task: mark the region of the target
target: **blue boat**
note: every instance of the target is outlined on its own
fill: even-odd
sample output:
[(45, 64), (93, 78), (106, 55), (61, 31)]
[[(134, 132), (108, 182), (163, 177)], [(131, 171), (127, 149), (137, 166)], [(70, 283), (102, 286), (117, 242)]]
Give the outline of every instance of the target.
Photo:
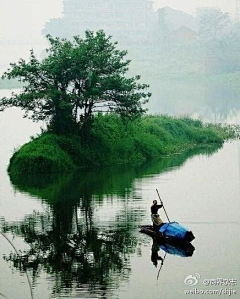
[(158, 238), (160, 241), (163, 240), (169, 241), (173, 243), (181, 243), (194, 241), (195, 237), (192, 232), (183, 226), (176, 222), (168, 222), (170, 223), (165, 223), (161, 225), (160, 229), (156, 229), (152, 226), (148, 225), (142, 226), (140, 228), (140, 232), (150, 235), (150, 236)]

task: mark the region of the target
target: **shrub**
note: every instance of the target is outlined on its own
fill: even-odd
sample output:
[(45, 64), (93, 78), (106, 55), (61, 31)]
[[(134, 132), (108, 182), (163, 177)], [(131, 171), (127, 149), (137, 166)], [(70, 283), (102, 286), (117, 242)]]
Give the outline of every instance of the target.
[(77, 135), (65, 136), (43, 133), (41, 136), (26, 144), (11, 157), (9, 168), (9, 172), (30, 174), (33, 173), (51, 173), (69, 171), (77, 167), (98, 167), (106, 165), (120, 164), (132, 162), (141, 162), (158, 158), (162, 156), (184, 151), (184, 150), (198, 146), (220, 144), (230, 135), (223, 129), (219, 126), (209, 125), (204, 125), (199, 121), (192, 120), (188, 118), (183, 119), (166, 116), (146, 116), (138, 120), (131, 122), (127, 122), (113, 114), (108, 115), (99, 115), (95, 117), (92, 129), (86, 139), (82, 140)]

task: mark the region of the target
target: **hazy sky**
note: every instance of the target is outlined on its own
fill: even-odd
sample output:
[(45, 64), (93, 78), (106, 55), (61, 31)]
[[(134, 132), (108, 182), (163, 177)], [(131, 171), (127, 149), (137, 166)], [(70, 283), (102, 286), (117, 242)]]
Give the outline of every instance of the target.
[[(16, 39), (19, 40), (31, 40), (35, 42), (43, 40), (40, 32), (45, 22), (50, 18), (60, 16), (62, 11), (62, 0), (0, 0), (1, 7), (0, 12), (0, 42)], [(235, 0), (155, 0), (156, 6), (169, 6), (176, 9), (183, 10), (193, 14), (197, 7), (206, 6), (218, 6), (223, 10), (232, 13), (234, 12), (235, 4)]]
[(36, 41), (41, 40), (41, 30), (46, 21), (50, 18), (57, 17), (61, 15), (62, 9), (62, 0), (0, 0), (1, 7), (0, 12), (0, 43), (2, 39), (7, 40), (17, 39), (20, 40), (27, 40), (31, 39)]
[(154, 1), (158, 6), (162, 7), (163, 6), (167, 6), (187, 12), (192, 14), (196, 11), (196, 7), (217, 7), (221, 8), (224, 12), (229, 12), (230, 14), (234, 14), (236, 0), (156, 0)]

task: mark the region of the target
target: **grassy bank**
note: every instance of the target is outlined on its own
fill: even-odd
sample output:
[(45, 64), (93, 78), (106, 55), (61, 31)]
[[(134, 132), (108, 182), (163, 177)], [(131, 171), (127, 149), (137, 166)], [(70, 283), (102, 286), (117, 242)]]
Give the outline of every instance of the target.
[(101, 167), (101, 166), (131, 163), (141, 163), (168, 155), (181, 152), (190, 148), (202, 146), (221, 145), (225, 139), (231, 137), (231, 132), (221, 128), (219, 126), (205, 125), (200, 121), (187, 118), (173, 118), (166, 116), (146, 116), (136, 122), (124, 123), (121, 118), (114, 115), (100, 116), (95, 118), (94, 124), (90, 135), (84, 142), (77, 136), (62, 136), (45, 133), (23, 146), (12, 156), (8, 170), (11, 173), (21, 173), (25, 174), (38, 173), (52, 173), (70, 171), (78, 167)]

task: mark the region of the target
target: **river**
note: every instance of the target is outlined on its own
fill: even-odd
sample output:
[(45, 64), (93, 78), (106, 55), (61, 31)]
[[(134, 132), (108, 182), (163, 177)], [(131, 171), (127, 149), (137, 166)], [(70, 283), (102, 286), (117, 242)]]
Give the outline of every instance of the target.
[[(192, 151), (185, 154), (166, 158), (140, 167), (128, 166), (81, 172), (66, 175), (38, 177), (9, 177), (6, 171), (7, 164), (15, 148), (29, 140), (30, 136), (39, 133), (41, 125), (22, 118), (22, 113), (15, 108), (0, 114), (1, 149), (0, 162), (0, 218), (1, 230), (5, 234), (0, 236), (0, 295), (11, 299), (42, 298), (109, 298), (113, 299), (154, 298), (174, 299), (183, 298), (208, 298), (213, 290), (222, 294), (212, 294), (213, 298), (229, 298), (228, 292), (234, 298), (239, 298), (234, 292), (240, 292), (239, 250), (240, 244), (239, 232), (240, 216), (240, 141), (226, 142), (223, 147), (214, 151)], [(153, 242), (152, 238), (139, 232), (139, 225), (150, 223), (150, 207), (152, 200), (157, 198), (156, 189), (158, 189), (170, 219), (178, 222), (192, 230), (196, 238), (192, 243), (195, 249), (191, 257), (182, 257), (180, 250), (165, 255), (163, 247)], [(163, 266), (159, 260), (156, 268), (151, 260), (152, 248), (164, 259)], [(197, 285), (192, 286), (186, 285), (191, 275)], [(190, 290), (195, 293), (203, 291), (210, 294), (185, 294)], [(160, 211), (165, 222), (164, 212)], [(20, 256), (15, 253), (14, 246)]]

